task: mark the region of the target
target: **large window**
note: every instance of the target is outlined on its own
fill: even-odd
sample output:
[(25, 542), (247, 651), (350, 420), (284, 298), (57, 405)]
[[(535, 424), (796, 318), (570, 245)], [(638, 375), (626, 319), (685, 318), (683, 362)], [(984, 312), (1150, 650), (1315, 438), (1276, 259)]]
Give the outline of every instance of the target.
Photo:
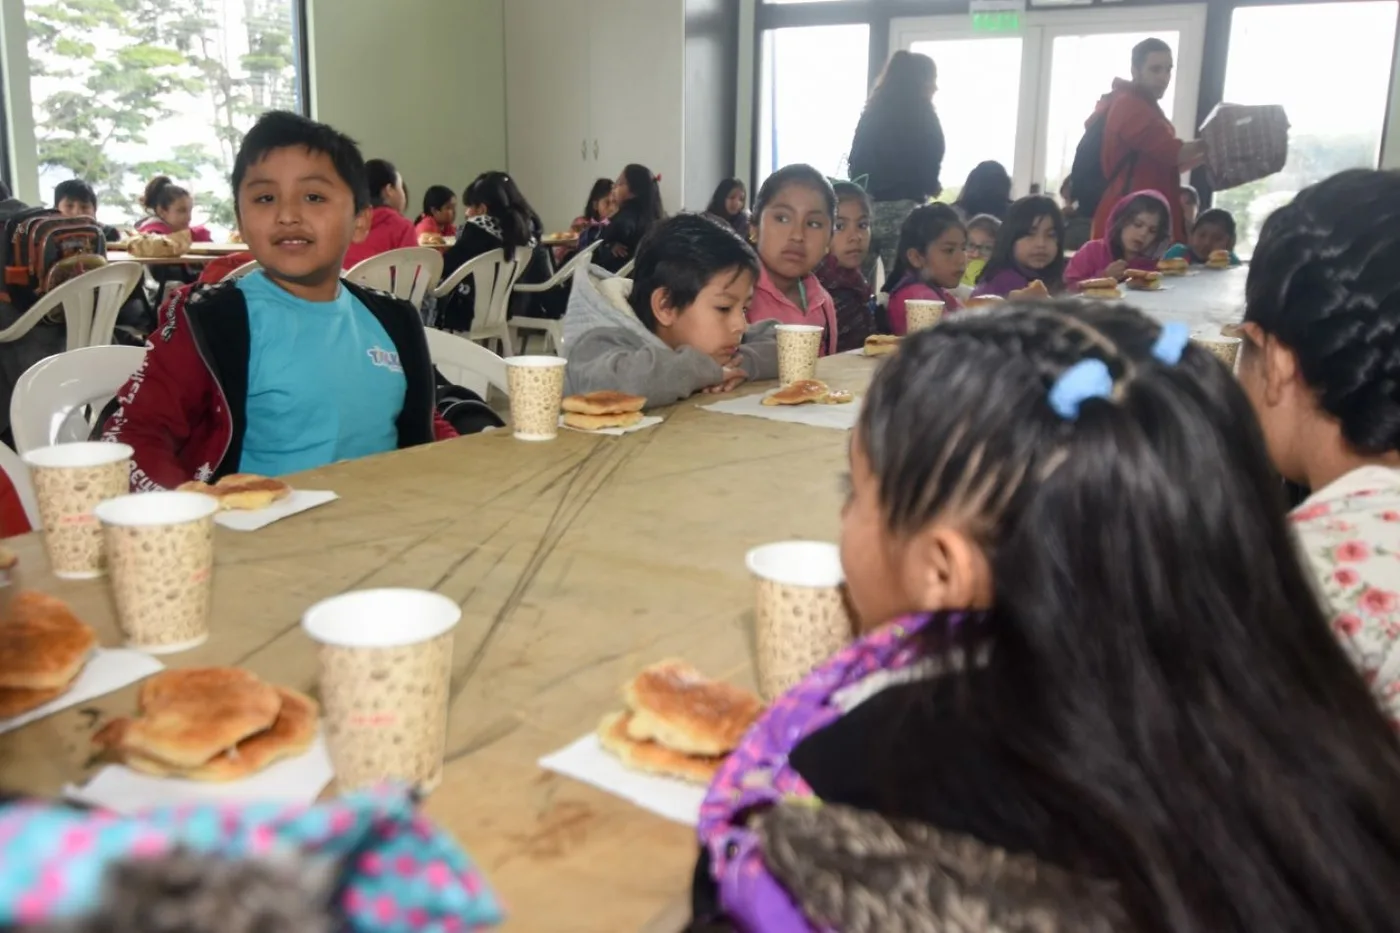
[(869, 26), (860, 24), (777, 29), (765, 32), (760, 80), (759, 163), (755, 186), (780, 166), (797, 162), (809, 163), (831, 177), (847, 177), (849, 150), (867, 92)]
[(301, 3), (297, 0), (56, 0), (28, 0), (25, 7), (41, 188), (47, 196), (56, 182), (77, 176), (91, 182), (99, 194), (101, 219), (110, 223), (129, 223), (142, 215), (138, 200), (148, 178), (168, 174), (194, 194), (195, 218), (222, 233), (233, 225), (233, 207), (227, 180), (242, 135), (257, 116), (268, 109), (304, 110), (300, 57)]
[(1236, 218), (1241, 252), (1249, 254), (1267, 215), (1290, 200), (1302, 188), (1350, 167), (1377, 167), (1385, 122), (1398, 6), (1393, 0), (1378, 2), (1325, 3), (1238, 8), (1233, 14), (1223, 98), (1233, 103), (1277, 103), (1283, 106), (1291, 124), (1289, 158), (1281, 173), (1217, 194), (1216, 204), (1231, 211)]

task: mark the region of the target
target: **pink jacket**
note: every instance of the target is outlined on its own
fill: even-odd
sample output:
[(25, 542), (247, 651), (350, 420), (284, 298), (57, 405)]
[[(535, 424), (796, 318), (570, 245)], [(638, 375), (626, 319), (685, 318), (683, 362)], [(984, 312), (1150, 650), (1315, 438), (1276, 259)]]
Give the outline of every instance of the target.
[(760, 274), (748, 312), (749, 324), (771, 319), (781, 324), (806, 324), (819, 325), (825, 327), (825, 337), (822, 355), (828, 355), (836, 352), (837, 332), (835, 305), (830, 295), (822, 286), (814, 274), (808, 274), (802, 281), (808, 308), (803, 309), (787, 298), (773, 283), (766, 268), (760, 264)]
[(961, 306), (956, 298), (950, 293), (920, 281), (914, 281), (896, 288), (889, 296), (888, 311), (892, 333), (901, 337), (907, 333), (907, 320), (906, 301), (911, 300), (927, 300), (940, 301), (945, 304), (945, 313), (959, 310)]
[[(1065, 273), (1065, 285), (1073, 289), (1082, 280), (1103, 277), (1105, 271), (1116, 259), (1111, 246), (1106, 237), (1088, 242), (1076, 252), (1067, 265)], [(1130, 201), (1140, 195), (1153, 196), (1166, 205), (1170, 217), (1170, 206), (1162, 195), (1155, 191), (1137, 191), (1120, 199), (1111, 211), (1109, 223), (1110, 228)], [(1157, 269), (1157, 257), (1155, 253), (1149, 257), (1140, 257), (1128, 262), (1128, 268), (1150, 271)], [(1170, 242), (1170, 231), (1161, 231), (1161, 243)]]
[(418, 235), (412, 222), (391, 207), (380, 206), (373, 209), (370, 230), (365, 240), (351, 244), (343, 262), (343, 268), (348, 269), (367, 258), (395, 249), (418, 246)]
[[(159, 235), (169, 235), (175, 232), (168, 224), (158, 218), (151, 218), (142, 222), (138, 227), (138, 232), (142, 234)], [(212, 242), (212, 235), (204, 226), (192, 226), (187, 229), (191, 235), (192, 242)]]

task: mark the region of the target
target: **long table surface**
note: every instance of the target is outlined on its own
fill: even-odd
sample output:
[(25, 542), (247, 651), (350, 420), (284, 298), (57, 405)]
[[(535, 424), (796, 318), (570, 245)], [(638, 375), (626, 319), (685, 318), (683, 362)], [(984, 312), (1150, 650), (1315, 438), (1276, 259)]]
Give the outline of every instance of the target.
[[(536, 767), (537, 760), (591, 730), (618, 702), (618, 687), (646, 663), (682, 656), (712, 675), (753, 686), (747, 643), (753, 593), (742, 562), (748, 547), (787, 538), (837, 539), (847, 433), (702, 411), (718, 397), (703, 395), (667, 410), (662, 425), (618, 438), (563, 431), (555, 442), (531, 445), (497, 432), (335, 465), (292, 478), (298, 488), (335, 490), (341, 500), (253, 533), (218, 530), (211, 639), (197, 649), (165, 659), (170, 666), (241, 665), (276, 683), (314, 689), (316, 670), (313, 647), (299, 629), (300, 615), (315, 601), (350, 589), (393, 586), (433, 589), (459, 602), (465, 614), (456, 634), (446, 776), (427, 806), (471, 851), (506, 900), (512, 930), (676, 930), (697, 849), (692, 829), (657, 818), (615, 797)], [(134, 686), (81, 706), (99, 716), (72, 709), (0, 737), (0, 787), (49, 795), (91, 774), (89, 736), (108, 718), (134, 710)], [(21, 583), (62, 597), (112, 645), (119, 643), (109, 591), (103, 582), (58, 581), (51, 576), (38, 534), (7, 541), (20, 556)], [(845, 353), (821, 361), (818, 374), (834, 387), (863, 392), (878, 362)], [(1228, 299), (1193, 313), (1184, 288), (1140, 297), (1158, 302), (1160, 315), (1208, 328)], [(1201, 282), (1230, 282), (1231, 272)]]
[[(218, 529), (211, 640), (197, 649), (163, 659), (169, 666), (242, 665), (272, 682), (311, 690), (317, 677), (313, 646), (299, 628), (300, 615), (315, 601), (350, 589), (400, 586), (433, 589), (460, 603), (465, 614), (456, 635), (446, 777), (427, 803), (430, 814), (455, 832), (505, 898), (513, 930), (631, 931), (680, 913), (697, 849), (692, 829), (660, 819), (620, 799), (536, 767), (537, 759), (592, 730), (604, 714), (619, 707), (619, 687), (644, 665), (669, 657), (684, 657), (711, 675), (753, 686), (746, 638), (753, 593), (742, 562), (746, 548), (786, 538), (837, 539), (840, 472), (844, 469), (848, 433), (703, 411), (712, 395), (667, 409), (662, 425), (619, 438), (563, 431), (554, 443), (523, 443), (501, 431), (339, 464), (292, 478), (298, 488), (335, 490), (341, 500), (249, 534)], [(90, 736), (106, 719), (135, 710), (134, 686), (79, 706), (100, 711), (97, 717), (71, 709), (0, 737), (0, 787), (49, 795), (89, 775)], [(120, 644), (105, 583), (60, 581), (49, 575), (40, 535), (8, 541), (20, 557), (21, 583), (67, 599), (108, 645)], [(834, 387), (863, 390), (877, 361), (850, 355), (823, 360), (820, 372)]]

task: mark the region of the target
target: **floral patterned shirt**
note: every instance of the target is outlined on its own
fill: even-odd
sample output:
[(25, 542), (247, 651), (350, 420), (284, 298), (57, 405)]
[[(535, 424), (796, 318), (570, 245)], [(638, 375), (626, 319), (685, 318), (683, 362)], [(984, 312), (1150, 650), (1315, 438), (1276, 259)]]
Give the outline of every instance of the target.
[(1292, 512), (1290, 518), (1331, 613), (1333, 630), (1351, 659), (1357, 665), (1393, 727), (1400, 732), (1400, 470), (1369, 465), (1350, 472), (1314, 494)]

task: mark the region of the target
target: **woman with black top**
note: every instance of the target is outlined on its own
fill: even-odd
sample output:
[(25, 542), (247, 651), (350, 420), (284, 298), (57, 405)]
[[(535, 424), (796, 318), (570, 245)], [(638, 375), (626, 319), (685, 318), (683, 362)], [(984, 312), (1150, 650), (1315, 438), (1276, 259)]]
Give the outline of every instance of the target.
[(902, 50), (893, 53), (870, 95), (854, 135), (849, 158), (849, 174), (853, 180), (867, 175), (866, 188), (874, 202), (871, 249), (864, 271), (868, 280), (873, 276), (877, 255), (887, 271), (893, 267), (899, 232), (905, 218), (914, 208), (942, 192), (939, 175), (945, 152), (944, 133), (931, 101), (936, 89), (936, 67), (931, 57)]
[(602, 230), (601, 239), (603, 244), (593, 255), (592, 263), (614, 273), (633, 259), (640, 241), (654, 225), (665, 217), (657, 176), (647, 167), (637, 164), (628, 164), (613, 185), (613, 197), (619, 208)]
[[(519, 247), (530, 247), (534, 253), (520, 281), (525, 283), (544, 281), (552, 272), (548, 252), (538, 245), (543, 228), (540, 219), (511, 177), (504, 172), (493, 171), (480, 174), (465, 190), (462, 200), (466, 207), (466, 219), (458, 230), (456, 243), (444, 254), (444, 280), (465, 263), (491, 250), (503, 250), (508, 259)], [(466, 279), (442, 303), (437, 313), (436, 326), (452, 331), (467, 331), (471, 329), (474, 312), (471, 279)]]
[(953, 206), (959, 213), (965, 223), (974, 217), (985, 214), (1004, 221), (1012, 202), (1011, 195), (1012, 181), (1005, 167), (997, 161), (983, 161), (971, 170)]

